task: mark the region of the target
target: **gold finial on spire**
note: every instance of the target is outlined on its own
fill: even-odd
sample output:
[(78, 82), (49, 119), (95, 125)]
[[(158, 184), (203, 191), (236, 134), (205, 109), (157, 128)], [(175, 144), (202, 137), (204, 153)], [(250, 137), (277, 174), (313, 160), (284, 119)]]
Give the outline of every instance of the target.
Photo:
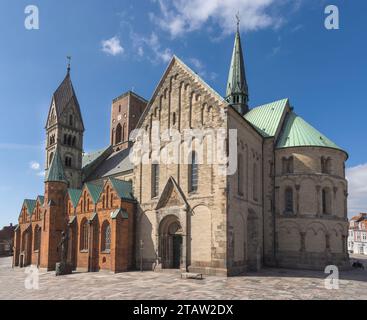
[(236, 15), (237, 27), (237, 31), (239, 32), (240, 21), (242, 21), (240, 19), (240, 15), (239, 10)]
[(70, 73), (71, 65), (71, 59), (72, 57), (71, 56), (67, 56), (68, 64), (67, 69), (68, 75)]

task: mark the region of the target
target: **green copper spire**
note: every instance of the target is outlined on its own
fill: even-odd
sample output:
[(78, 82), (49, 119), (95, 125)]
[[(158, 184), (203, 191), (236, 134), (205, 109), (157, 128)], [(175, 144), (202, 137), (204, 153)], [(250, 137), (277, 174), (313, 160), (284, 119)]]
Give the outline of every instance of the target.
[(248, 110), (248, 102), (249, 98), (248, 93), (248, 89), (245, 72), (245, 67), (242, 48), (241, 41), (239, 26), (239, 17), (237, 14), (237, 29), (230, 68), (229, 73), (227, 86), (226, 93), (226, 99), (240, 114), (244, 115)]
[(51, 165), (47, 172), (46, 173), (46, 177), (45, 182), (63, 182), (67, 183), (67, 180), (65, 176), (61, 158), (59, 152), (58, 148), (56, 148), (55, 154), (54, 154)]

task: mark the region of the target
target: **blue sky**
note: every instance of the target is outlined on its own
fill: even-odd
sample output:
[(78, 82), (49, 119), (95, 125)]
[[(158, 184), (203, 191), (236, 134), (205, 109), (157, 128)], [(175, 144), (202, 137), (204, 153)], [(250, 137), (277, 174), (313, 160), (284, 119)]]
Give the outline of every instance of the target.
[[(365, 40), (367, 3), (363, 0), (346, 1), (266, 0), (175, 0), (117, 1), (88, 0), (71, 1), (27, 0), (2, 0), (0, 25), (0, 226), (17, 221), (23, 198), (34, 198), (43, 192), (42, 168), (44, 163), (43, 142), (45, 138), (44, 126), (52, 94), (66, 74), (66, 55), (72, 55), (72, 78), (82, 110), (86, 129), (84, 141), (85, 152), (105, 147), (109, 142), (110, 105), (113, 98), (130, 89), (149, 99), (172, 54), (176, 54), (202, 76), (215, 90), (224, 95), (235, 30), (234, 14), (239, 10), (241, 17), (241, 26), (251, 107), (288, 96), (297, 113), (349, 152), (350, 157), (347, 163), (350, 187), (350, 211), (367, 210), (367, 201), (363, 199), (367, 191), (366, 105), (365, 101), (367, 65), (366, 58), (367, 44)], [(340, 30), (328, 30), (324, 27), (325, 7), (330, 4), (338, 5), (340, 13)], [(25, 7), (31, 3), (39, 8), (40, 30), (25, 30)]]

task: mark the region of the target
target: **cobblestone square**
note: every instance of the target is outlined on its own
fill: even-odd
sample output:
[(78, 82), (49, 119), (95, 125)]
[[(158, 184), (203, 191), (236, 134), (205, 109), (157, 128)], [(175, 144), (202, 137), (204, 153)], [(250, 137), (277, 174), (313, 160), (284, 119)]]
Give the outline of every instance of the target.
[(39, 290), (30, 290), (25, 288), (25, 280), (27, 276), (25, 269), (11, 268), (11, 258), (0, 258), (0, 299), (16, 300), (21, 299), (31, 300), (60, 299), (136, 299), (153, 300), (160, 299), (187, 300), (196, 299), (200, 300), (207, 299), (239, 300), (256, 299), (348, 299), (352, 300), (359, 299), (367, 300), (367, 270), (353, 270), (340, 272), (339, 290), (329, 290), (325, 288), (325, 279), (327, 275), (322, 272), (266, 268), (257, 273), (251, 273), (243, 276), (228, 278), (210, 276), (200, 280), (186, 280), (181, 278), (179, 272), (131, 272), (115, 274), (109, 272), (87, 273), (75, 273), (68, 276), (56, 277), (54, 272), (39, 272)]

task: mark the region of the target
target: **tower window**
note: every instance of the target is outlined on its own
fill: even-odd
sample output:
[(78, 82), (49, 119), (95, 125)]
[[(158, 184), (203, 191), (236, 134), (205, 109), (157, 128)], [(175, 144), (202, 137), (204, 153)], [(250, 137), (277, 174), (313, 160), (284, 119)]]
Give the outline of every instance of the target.
[(65, 159), (65, 166), (67, 167), (71, 167), (72, 165), (72, 158), (70, 156), (66, 156)]
[(51, 165), (53, 158), (53, 154), (54, 156), (53, 152), (51, 152), (49, 160), (49, 164)]
[(152, 167), (152, 177), (151, 182), (152, 194), (152, 198), (154, 198), (158, 196), (159, 192), (159, 164), (153, 164)]
[(69, 118), (69, 125), (72, 126), (73, 126), (73, 115), (70, 115)]
[(122, 138), (122, 129), (121, 124), (118, 124), (116, 128), (116, 132), (115, 143), (116, 144), (120, 143)]

